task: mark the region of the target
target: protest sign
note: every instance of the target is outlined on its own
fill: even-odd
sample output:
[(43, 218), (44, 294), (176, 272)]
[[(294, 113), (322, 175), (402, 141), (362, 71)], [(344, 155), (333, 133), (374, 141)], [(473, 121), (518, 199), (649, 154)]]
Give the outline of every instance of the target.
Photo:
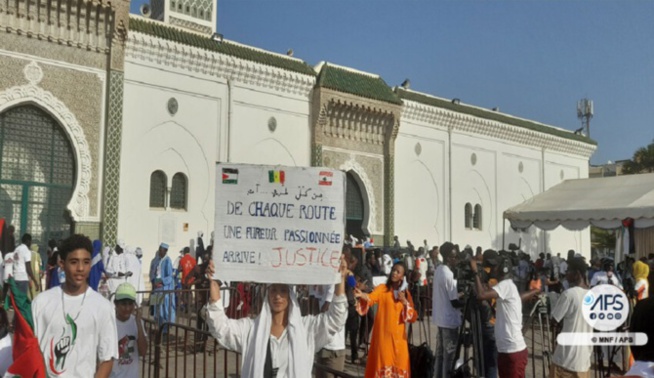
[(216, 268), (215, 278), (228, 281), (245, 281), (271, 283), (304, 284), (327, 284), (337, 282), (345, 225), (345, 175), (341, 171), (317, 167), (290, 167), (219, 163), (217, 169), (215, 227), (213, 258)]

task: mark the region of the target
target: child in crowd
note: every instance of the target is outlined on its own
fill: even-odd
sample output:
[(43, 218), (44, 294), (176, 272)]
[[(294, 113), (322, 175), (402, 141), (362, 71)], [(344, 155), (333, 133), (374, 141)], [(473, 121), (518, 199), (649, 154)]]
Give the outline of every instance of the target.
[(139, 358), (147, 352), (148, 341), (141, 318), (141, 313), (136, 307), (136, 290), (132, 284), (126, 282), (119, 285), (116, 291), (114, 301), (116, 312), (116, 320), (118, 347), (118, 358), (115, 362), (110, 377), (114, 378), (137, 378), (140, 376), (139, 365)]

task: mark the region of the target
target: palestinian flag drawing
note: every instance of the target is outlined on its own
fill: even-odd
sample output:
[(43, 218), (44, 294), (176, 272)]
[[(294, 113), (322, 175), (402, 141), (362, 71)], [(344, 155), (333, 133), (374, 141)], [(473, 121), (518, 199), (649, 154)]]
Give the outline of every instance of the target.
[(230, 168), (222, 168), (222, 183), (225, 184), (237, 184), (238, 182), (238, 169)]
[(284, 186), (285, 178), (285, 172), (281, 170), (269, 170), (268, 173), (269, 179), (269, 183), (280, 183)]
[(324, 186), (331, 186), (332, 184), (333, 172), (327, 171), (320, 171), (319, 174), (319, 185)]

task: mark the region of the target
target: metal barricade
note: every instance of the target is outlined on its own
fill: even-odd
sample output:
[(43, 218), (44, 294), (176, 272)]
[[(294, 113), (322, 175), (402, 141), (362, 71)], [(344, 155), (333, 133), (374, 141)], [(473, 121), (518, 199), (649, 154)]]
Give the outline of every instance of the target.
[[(141, 357), (141, 377), (148, 378), (191, 377), (238, 377), (240, 368), (240, 354), (221, 348), (206, 328), (199, 312), (208, 298), (209, 293), (208, 289), (184, 289), (180, 290), (154, 291), (141, 292), (144, 296), (143, 306), (139, 308), (149, 340), (147, 354)], [(221, 288), (221, 295), (227, 316), (236, 319), (246, 317), (253, 317), (258, 314), (265, 299), (265, 285), (261, 284), (240, 283), (233, 287)], [(180, 300), (175, 307), (171, 306), (167, 309), (176, 313), (176, 322), (170, 322), (157, 317), (159, 303), (151, 303), (152, 294), (159, 295), (171, 295)], [(314, 371), (320, 371), (338, 378), (356, 378), (356, 376), (319, 364), (314, 364)], [(369, 340), (368, 332), (365, 332), (365, 341)]]

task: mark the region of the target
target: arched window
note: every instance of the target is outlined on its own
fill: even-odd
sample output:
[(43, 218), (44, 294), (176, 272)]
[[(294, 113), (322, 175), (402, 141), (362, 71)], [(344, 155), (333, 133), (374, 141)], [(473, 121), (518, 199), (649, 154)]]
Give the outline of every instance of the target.
[(479, 230), (481, 230), (482, 226), (482, 208), (480, 204), (476, 204), (474, 209), (473, 228)]
[(186, 176), (182, 173), (176, 173), (173, 177), (172, 182), (172, 186), (170, 198), (170, 207), (174, 209), (179, 209), (186, 210), (187, 202), (187, 180)]
[(0, 114), (0, 214), (9, 225), (14, 225), (17, 236), (27, 232), (32, 235), (33, 244), (43, 244), (50, 239), (64, 239), (71, 234), (72, 220), (66, 209), (75, 187), (75, 180), (77, 176), (75, 154), (68, 135), (63, 127), (50, 114), (39, 107), (29, 104), (25, 104), (10, 108)]
[(150, 183), (150, 207), (155, 208), (165, 208), (166, 204), (166, 192), (167, 178), (165, 173), (161, 170), (157, 170), (151, 174)]
[(472, 206), (470, 203), (466, 203), (464, 211), (465, 211), (464, 218), (465, 216), (465, 228), (470, 229), (471, 229), (473, 225), (473, 221)]

